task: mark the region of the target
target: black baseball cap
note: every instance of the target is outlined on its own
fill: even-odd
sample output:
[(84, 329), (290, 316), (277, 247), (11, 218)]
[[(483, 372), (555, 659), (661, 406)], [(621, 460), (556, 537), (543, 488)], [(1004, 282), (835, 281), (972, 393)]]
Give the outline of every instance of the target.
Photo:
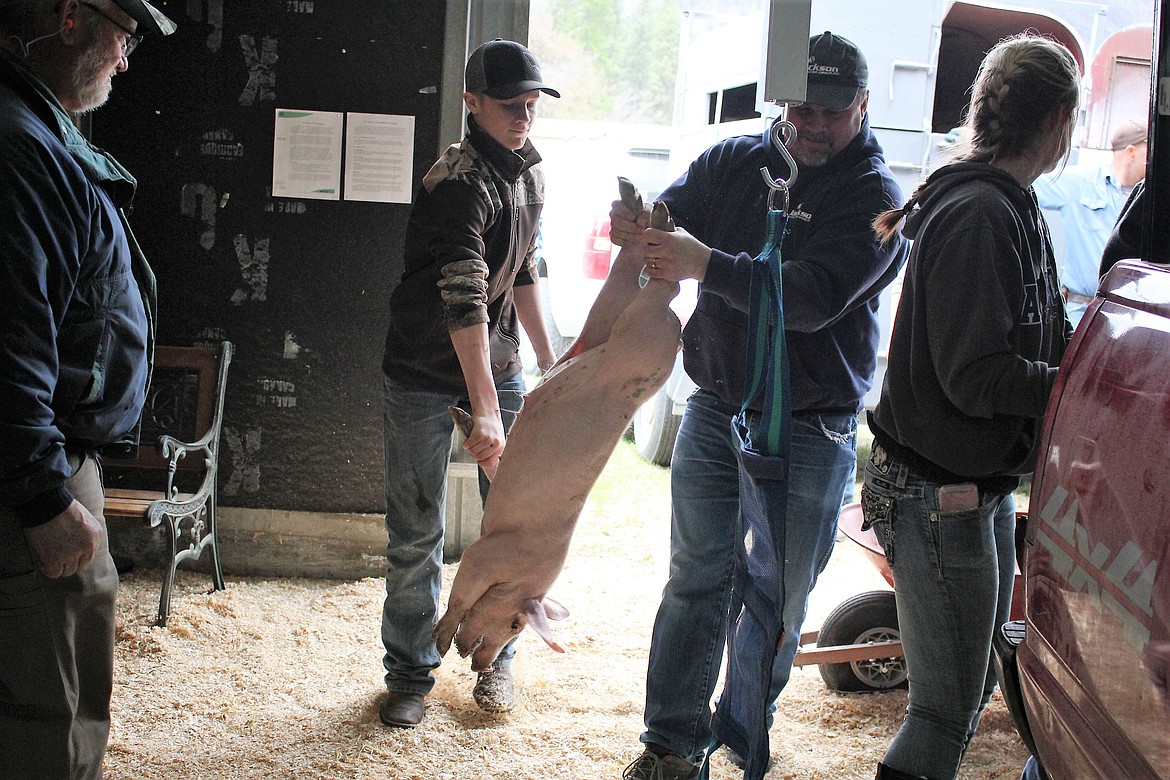
[(827, 31), (810, 38), (807, 77), (806, 102), (823, 106), (835, 111), (843, 110), (853, 103), (859, 90), (868, 85), (868, 69), (866, 60), (857, 46), (845, 38)]
[(176, 31), (177, 26), (174, 22), (145, 0), (112, 0), (115, 4), (138, 23), (136, 32), (160, 35), (168, 35)]
[(560, 92), (543, 83), (539, 65), (534, 55), (524, 46), (516, 42), (498, 38), (481, 45), (473, 51), (468, 60), (465, 72), (465, 87), (468, 92), (485, 94), (496, 99), (508, 99), (532, 90), (540, 90), (554, 97), (560, 98)]

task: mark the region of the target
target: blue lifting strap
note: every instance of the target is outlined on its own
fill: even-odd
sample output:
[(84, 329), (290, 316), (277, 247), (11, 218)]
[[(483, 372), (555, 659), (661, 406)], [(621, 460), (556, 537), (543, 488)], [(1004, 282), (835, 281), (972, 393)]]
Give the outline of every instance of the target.
[(786, 212), (768, 209), (766, 246), (752, 264), (747, 341), (747, 385), (742, 407), (731, 423), (738, 445), (740, 507), (735, 575), (728, 618), (726, 678), (712, 722), (712, 739), (699, 777), (708, 780), (710, 757), (720, 745), (726, 745), (745, 759), (744, 780), (760, 780), (765, 774), (769, 756), (767, 717), (772, 667), (782, 635), (783, 579), (780, 564), (784, 558), (783, 522), (787, 503), (787, 480), (791, 433), (791, 404), (788, 360), (783, 319), (780, 248), (788, 221)]

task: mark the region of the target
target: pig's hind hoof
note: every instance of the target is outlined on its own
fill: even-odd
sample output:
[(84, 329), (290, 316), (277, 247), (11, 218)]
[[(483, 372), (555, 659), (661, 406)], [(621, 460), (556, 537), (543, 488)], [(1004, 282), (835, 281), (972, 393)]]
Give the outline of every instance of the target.
[(509, 668), (496, 668), (479, 673), (476, 684), (473, 689), (473, 697), (478, 707), (485, 712), (494, 713), (502, 713), (509, 712), (513, 709), (515, 701), (514, 681)]

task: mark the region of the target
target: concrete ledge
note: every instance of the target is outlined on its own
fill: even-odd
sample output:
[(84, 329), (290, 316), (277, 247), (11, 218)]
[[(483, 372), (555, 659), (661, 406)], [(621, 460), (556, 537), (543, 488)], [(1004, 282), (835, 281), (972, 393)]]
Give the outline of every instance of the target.
[[(223, 572), (227, 575), (353, 579), (384, 576), (386, 567), (384, 515), (323, 513), (219, 507), (218, 538)], [(165, 531), (128, 518), (115, 518), (108, 521), (111, 552), (144, 568), (161, 568), (169, 553)], [(183, 563), (180, 567), (210, 572), (210, 554), (206, 549), (200, 559)]]
[(459, 560), (464, 550), (480, 536), (483, 511), (478, 482), (478, 466), (472, 463), (454, 461), (449, 464), (446, 506), (446, 525), (444, 537), (444, 560), (448, 563)]
[(354, 579), (384, 576), (386, 568), (386, 536), (384, 515), (378, 514), (349, 514), (250, 509), (223, 507), (219, 509), (218, 531), (222, 565), (226, 574), (320, 578)]

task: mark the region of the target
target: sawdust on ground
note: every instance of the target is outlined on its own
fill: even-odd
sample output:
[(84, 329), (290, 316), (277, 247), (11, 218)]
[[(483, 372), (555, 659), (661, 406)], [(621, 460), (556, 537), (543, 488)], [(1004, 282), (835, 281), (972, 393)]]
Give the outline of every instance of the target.
[[(330, 581), (228, 577), (227, 591), (206, 594), (207, 574), (180, 571), (168, 626), (151, 626), (159, 588), (158, 571), (141, 570), (124, 577), (120, 594), (112, 731), (105, 768), (110, 780), (273, 778), (360, 780), (469, 780), (473, 778), (615, 780), (640, 751), (645, 668), (650, 631), (667, 568), (669, 522), (667, 471), (644, 464), (623, 441), (584, 509), (567, 564), (553, 592), (573, 614), (553, 628), (567, 654), (554, 654), (531, 632), (524, 633), (514, 668), (520, 688), (516, 710), (504, 716), (479, 712), (469, 696), (474, 679), (467, 662), (451, 653), (439, 670), (424, 724), (413, 731), (380, 726), (376, 710), (383, 695), (380, 634), (382, 580)], [(772, 780), (869, 779), (902, 718), (906, 693), (836, 694), (826, 688), (815, 666), (795, 670), (771, 729)], [(987, 711), (961, 771), (963, 780), (1015, 780), (1027, 755), (998, 693)], [(856, 545), (843, 538), (811, 601), (807, 628), (817, 627), (828, 612), (850, 595), (887, 586)], [(712, 763), (713, 780), (743, 776), (718, 753)], [(455, 569), (447, 566), (447, 587)]]

